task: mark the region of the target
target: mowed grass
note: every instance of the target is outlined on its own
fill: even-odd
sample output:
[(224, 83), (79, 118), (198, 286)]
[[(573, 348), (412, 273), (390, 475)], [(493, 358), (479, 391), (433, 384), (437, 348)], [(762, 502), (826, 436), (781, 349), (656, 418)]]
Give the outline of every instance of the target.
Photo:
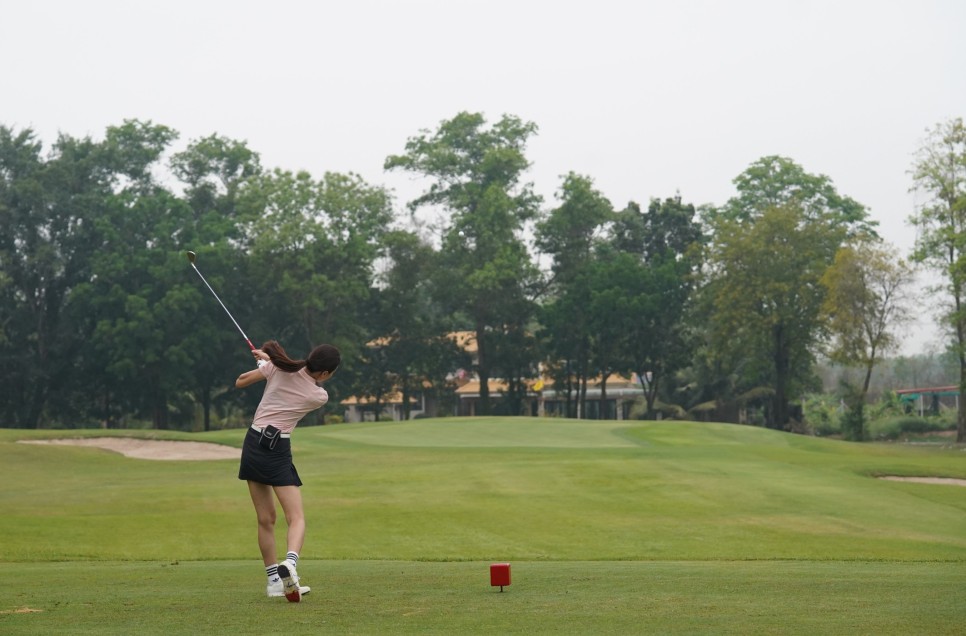
[[(97, 449), (15, 444), (18, 439), (105, 435), (105, 431), (0, 431), (4, 486), (0, 493), (0, 633), (186, 633), (199, 629), (217, 633), (264, 633), (273, 620), (285, 620), (296, 633), (932, 633), (961, 633), (966, 608), (966, 513), (966, 487), (878, 481), (877, 474), (966, 478), (964, 449), (845, 443), (740, 426), (673, 422), (602, 422), (525, 418), (462, 418), (299, 429), (294, 438), (295, 460), (302, 478), (309, 532), (299, 572), (315, 592), (298, 606), (265, 598), (251, 505), (234, 460), (162, 462), (132, 459)], [(245, 431), (221, 431), (203, 434), (124, 433), (240, 446)], [(511, 561), (514, 583), (502, 594), (489, 587), (488, 563)]]
[[(728, 561), (674, 562), (522, 562), (512, 564), (513, 584), (502, 592), (489, 586), (487, 563), (355, 561), (314, 561), (301, 568), (314, 590), (299, 604), (263, 597), (262, 582), (252, 576), (251, 562), (72, 562), (6, 566), (0, 572), (5, 614), (0, 614), (0, 633), (7, 634), (556, 634), (850, 634), (962, 634), (964, 571), (947, 563), (900, 562)], [(42, 582), (43, 593), (32, 588)]]

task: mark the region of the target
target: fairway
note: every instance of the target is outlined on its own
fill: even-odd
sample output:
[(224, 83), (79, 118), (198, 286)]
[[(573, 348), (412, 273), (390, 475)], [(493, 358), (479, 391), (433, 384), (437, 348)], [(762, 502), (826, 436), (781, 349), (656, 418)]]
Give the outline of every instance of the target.
[[(235, 461), (148, 461), (92, 448), (17, 444), (15, 440), (119, 434), (114, 431), (0, 431), (4, 463), (0, 523), (0, 633), (187, 633), (200, 626), (213, 633), (264, 633), (266, 613), (303, 633), (629, 633), (643, 625), (651, 633), (956, 633), (966, 613), (966, 551), (966, 487), (876, 480), (881, 475), (966, 478), (966, 454), (961, 448), (843, 443), (742, 426), (677, 422), (605, 422), (520, 418), (462, 418), (300, 428), (293, 439), (308, 519), (308, 535), (300, 571), (314, 591), (297, 607), (264, 597), (264, 577), (256, 548), (254, 516)], [(124, 434), (240, 445), (244, 430), (195, 434), (128, 432)], [(511, 561), (514, 581), (502, 594), (488, 586), (488, 563)], [(23, 582), (31, 579), (57, 585), (55, 597)]]

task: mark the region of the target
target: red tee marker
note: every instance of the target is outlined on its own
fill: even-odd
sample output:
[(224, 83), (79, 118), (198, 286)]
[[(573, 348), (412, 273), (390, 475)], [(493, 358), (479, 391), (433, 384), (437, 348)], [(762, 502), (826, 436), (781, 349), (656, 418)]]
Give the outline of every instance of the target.
[(510, 569), (510, 563), (497, 563), (490, 566), (490, 572), (491, 586), (499, 586), (502, 593), (503, 591), (503, 586), (509, 586), (511, 582)]

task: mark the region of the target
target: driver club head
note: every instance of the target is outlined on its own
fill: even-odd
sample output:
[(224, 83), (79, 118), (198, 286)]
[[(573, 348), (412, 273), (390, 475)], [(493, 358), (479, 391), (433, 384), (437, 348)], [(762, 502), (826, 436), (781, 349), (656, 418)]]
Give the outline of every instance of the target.
[(194, 264), (196, 260), (196, 256), (195, 252), (189, 250), (189, 251), (186, 252), (187, 256), (188, 259), (191, 264)]

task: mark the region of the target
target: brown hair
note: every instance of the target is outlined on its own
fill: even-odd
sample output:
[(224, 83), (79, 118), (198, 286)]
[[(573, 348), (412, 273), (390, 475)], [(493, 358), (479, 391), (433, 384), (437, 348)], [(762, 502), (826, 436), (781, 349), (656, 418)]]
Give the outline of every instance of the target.
[(310, 373), (318, 373), (323, 371), (334, 372), (341, 363), (341, 354), (335, 346), (327, 344), (319, 345), (312, 350), (306, 359), (300, 360), (291, 359), (280, 344), (273, 339), (262, 344), (261, 350), (268, 354), (273, 364), (281, 370), (290, 373), (296, 372), (303, 368), (307, 368)]

